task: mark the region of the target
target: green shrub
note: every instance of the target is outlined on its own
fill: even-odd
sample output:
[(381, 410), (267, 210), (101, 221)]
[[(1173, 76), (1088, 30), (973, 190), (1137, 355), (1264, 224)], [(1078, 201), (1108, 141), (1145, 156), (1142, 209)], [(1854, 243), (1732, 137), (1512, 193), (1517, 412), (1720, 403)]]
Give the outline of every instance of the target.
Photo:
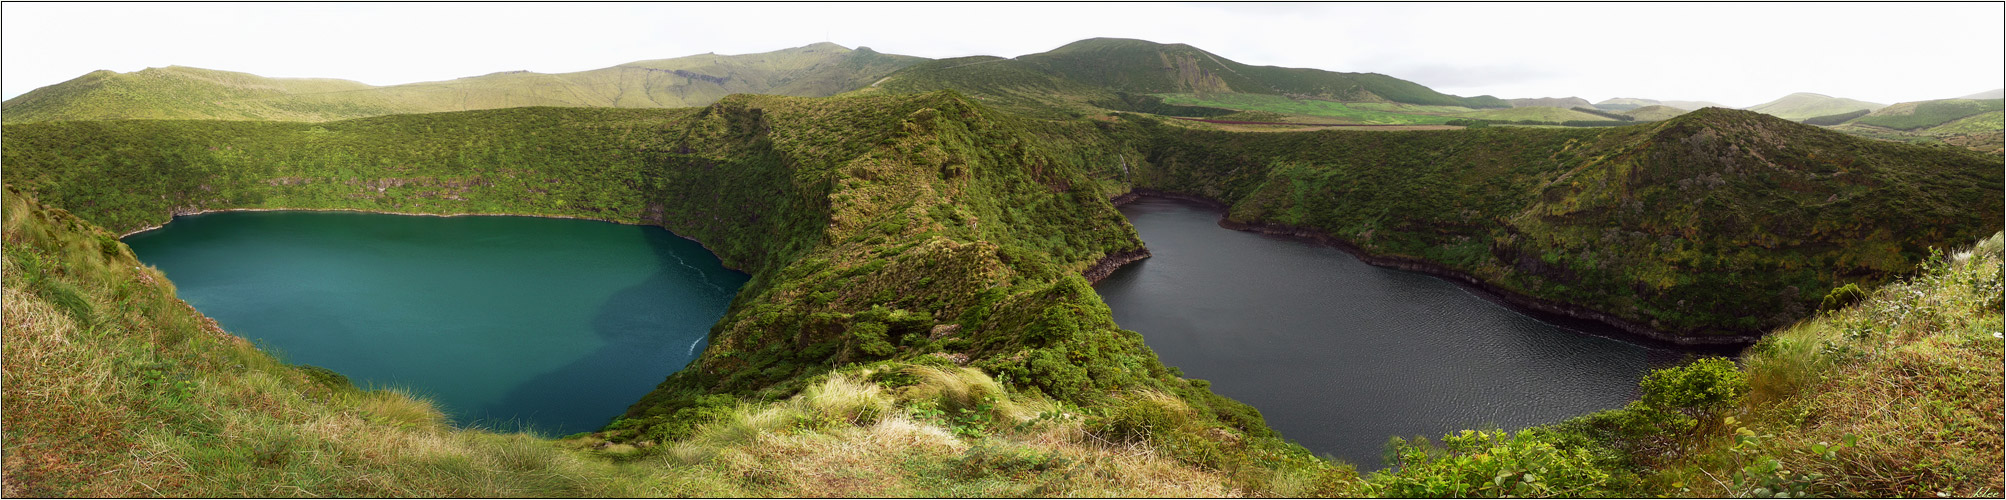
[(1527, 430), (1514, 435), (1502, 430), (1482, 431), (1463, 430), (1460, 434), (1445, 435), (1439, 448), (1419, 437), (1411, 442), (1395, 438), (1390, 444), (1394, 467), (1371, 476), (1368, 482), (1375, 496), (1392, 497), (1560, 497), (1607, 496), (1604, 487), (1614, 477), (1587, 448), (1559, 447), (1545, 434)]
[(1834, 288), (1823, 299), (1820, 306), (1820, 311), (1832, 311), (1844, 308), (1857, 302), (1865, 297), (1865, 292), (1856, 284), (1849, 283), (1842, 286)]
[(355, 388), (348, 377), (332, 370), (322, 367), (310, 365), (298, 365), (296, 368), (316, 383), (333, 390), (351, 390)]
[(859, 321), (849, 326), (848, 333), (853, 339), (857, 350), (869, 355), (880, 357), (888, 356), (895, 352), (895, 348), (887, 339), (888, 327), (883, 323), (868, 321)]
[(1694, 415), (1707, 414), (1745, 394), (1749, 387), (1746, 378), (1733, 361), (1720, 357), (1707, 357), (1682, 366), (1657, 370), (1648, 375), (1641, 383), (1644, 403), (1652, 408)]

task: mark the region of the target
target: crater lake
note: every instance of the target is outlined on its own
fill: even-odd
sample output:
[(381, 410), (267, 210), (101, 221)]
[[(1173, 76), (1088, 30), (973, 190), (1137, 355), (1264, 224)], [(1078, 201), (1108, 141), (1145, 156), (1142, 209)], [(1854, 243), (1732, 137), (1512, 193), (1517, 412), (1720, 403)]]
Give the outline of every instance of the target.
[(530, 430), (554, 436), (598, 429), (703, 351), (709, 331), (749, 276), (726, 268), (707, 249), (660, 228), (584, 220), (504, 216), (435, 217), (335, 212), (278, 211), (216, 213), (178, 217), (164, 227), (123, 238), (142, 261), (160, 269), (175, 283), (179, 296), (232, 333), (247, 338), (286, 361), (332, 369), (362, 388), (400, 388), (435, 401), (457, 423), (507, 431)]

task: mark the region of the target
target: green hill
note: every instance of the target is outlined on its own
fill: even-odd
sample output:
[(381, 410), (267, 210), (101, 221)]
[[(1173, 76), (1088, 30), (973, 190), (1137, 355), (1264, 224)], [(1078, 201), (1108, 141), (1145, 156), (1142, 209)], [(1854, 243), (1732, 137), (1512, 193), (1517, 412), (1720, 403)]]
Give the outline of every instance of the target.
[(826, 96), (861, 87), (924, 58), (880, 54), (863, 47), (855, 51), (834, 44), (822, 43), (766, 53), (726, 56), (709, 54), (670, 59), (640, 61), (596, 70), (559, 74), (504, 72), (453, 80), (377, 87), (342, 80), (274, 79), (241, 73), (178, 67), (156, 68), (123, 74), (101, 70), (64, 83), (37, 89), (0, 104), (0, 117), (9, 123), (83, 119), (196, 119), (322, 121), (383, 115), (533, 106), (654, 108), (702, 106), (735, 92), (806, 96)]
[(1795, 121), (1830, 115), (1835, 115), (1863, 109), (1871, 111), (1886, 107), (1886, 105), (1850, 99), (1840, 98), (1811, 93), (1796, 93), (1770, 102), (1749, 107), (1745, 109)]
[(1898, 130), (1913, 130), (1943, 125), (1959, 119), (1988, 112), (1995, 112), (2004, 109), (2001, 99), (1978, 100), (1974, 99), (1945, 99), (1928, 101), (1895, 104), (1874, 111), (1855, 120), (1856, 123)]

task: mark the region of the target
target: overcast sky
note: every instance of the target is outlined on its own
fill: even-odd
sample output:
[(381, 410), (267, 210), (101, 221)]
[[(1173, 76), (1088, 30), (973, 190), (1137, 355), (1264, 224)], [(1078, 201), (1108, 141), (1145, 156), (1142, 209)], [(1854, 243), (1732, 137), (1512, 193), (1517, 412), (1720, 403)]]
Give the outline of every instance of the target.
[(1243, 63), (1389, 74), (1456, 95), (1704, 100), (1749, 107), (1799, 90), (1885, 103), (1954, 97), (2006, 86), (2006, 6), (1999, 3), (1914, 4), (717, 4), (8, 4), (0, 5), (0, 93), (7, 98), (100, 69), (126, 72), (174, 64), (279, 77), (333, 77), (380, 85), (442, 80), (512, 69), (551, 73), (594, 69), (631, 61), (707, 53), (755, 53), (825, 41), (884, 52), (937, 58), (973, 55), (1019, 56), (1089, 37), (1120, 37), (1190, 44)]

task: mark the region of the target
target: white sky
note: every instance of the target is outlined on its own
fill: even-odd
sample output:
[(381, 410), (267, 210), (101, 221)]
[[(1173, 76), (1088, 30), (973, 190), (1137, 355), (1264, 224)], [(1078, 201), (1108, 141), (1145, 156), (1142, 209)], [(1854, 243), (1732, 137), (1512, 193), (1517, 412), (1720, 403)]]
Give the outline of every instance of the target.
[(1244, 63), (1388, 74), (1457, 95), (1701, 100), (1749, 107), (1799, 90), (1885, 103), (1955, 97), (2006, 86), (2006, 3), (1912, 4), (655, 4), (8, 4), (0, 5), (0, 94), (7, 98), (99, 69), (127, 72), (170, 64), (236, 71), (275, 77), (332, 77), (380, 85), (439, 80), (511, 70), (557, 73), (594, 69), (631, 61), (715, 52), (725, 54), (761, 52), (825, 41), (884, 52), (937, 58), (976, 55), (1019, 56), (1095, 36), (1187, 43)]

